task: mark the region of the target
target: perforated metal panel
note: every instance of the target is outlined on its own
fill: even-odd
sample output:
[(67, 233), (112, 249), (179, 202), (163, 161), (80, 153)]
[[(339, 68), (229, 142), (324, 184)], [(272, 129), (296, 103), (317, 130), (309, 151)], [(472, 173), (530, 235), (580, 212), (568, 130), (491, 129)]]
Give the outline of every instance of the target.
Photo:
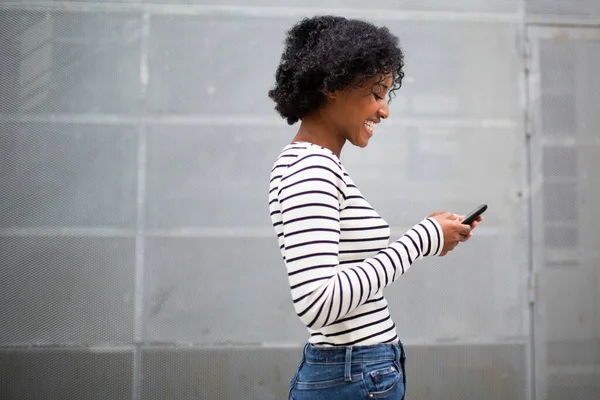
[(592, 16), (596, 17), (600, 16), (600, 4), (595, 0), (574, 0), (570, 1), (552, 0), (525, 0), (525, 8), (527, 13), (536, 14), (546, 14), (583, 16), (588, 17)]
[(276, 246), (266, 237), (241, 237), (243, 233), (228, 237), (219, 237), (218, 232), (202, 237), (148, 238), (147, 243), (146, 268), (145, 340), (152, 342), (175, 342), (226, 345), (230, 344), (301, 343), (306, 340), (305, 328), (297, 319), (291, 304), (286, 273), (278, 267), (281, 257)]
[(95, 114), (132, 113), (136, 111), (139, 96), (140, 32), (141, 14), (120, 14), (20, 11), (11, 9), (0, 12), (2, 68), (2, 80), (0, 84), (0, 112), (24, 114), (33, 113), (76, 113)]
[(266, 208), (264, 194), (255, 188), (268, 186), (268, 178), (274, 158), (293, 135), (293, 128), (274, 124), (260, 127), (230, 126), (210, 126), (161, 124), (148, 127), (147, 140), (147, 166), (148, 174), (146, 184), (147, 205), (146, 210), (146, 226), (150, 228), (173, 229), (201, 229), (230, 228), (262, 229), (262, 235), (270, 235), (272, 228), (269, 220), (264, 215)]
[(532, 115), (535, 128), (532, 144), (534, 224), (534, 264), (538, 277), (539, 296), (536, 304), (535, 329), (538, 399), (557, 399), (564, 398), (585, 399), (598, 398), (600, 394), (598, 368), (600, 364), (600, 263), (597, 204), (600, 199), (600, 181), (598, 177), (600, 152), (599, 118), (598, 113), (600, 82), (596, 72), (600, 67), (600, 29), (530, 28), (533, 53), (531, 81)]
[(0, 268), (2, 275), (0, 282), (0, 344), (5, 345), (50, 345), (125, 343), (133, 340), (134, 298), (133, 288), (134, 270), (134, 241), (126, 238), (43, 235), (24, 234), (0, 235)]
[(137, 127), (106, 124), (81, 124), (46, 122), (0, 122), (0, 187), (0, 228), (46, 228), (93, 227), (133, 228), (136, 223)]
[(149, 72), (152, 76), (148, 88), (148, 108), (154, 113), (205, 115), (216, 119), (238, 114), (271, 114), (273, 107), (271, 100), (266, 96), (266, 92), (272, 85), (272, 74), (266, 71), (275, 71), (280, 55), (281, 44), (285, 30), (291, 26), (293, 19), (272, 20), (266, 17), (261, 18), (215, 17), (202, 15), (188, 16), (166, 16), (156, 15), (150, 19), (151, 28), (149, 42)]
[[(376, 10), (425, 10), (448, 11), (493, 12), (501, 12), (508, 13), (517, 11), (520, 5), (519, 0), (459, 0), (451, 2), (446, 2), (438, 0), (373, 0), (368, 3), (360, 0), (287, 0), (283, 2), (275, 0), (254, 0), (250, 3), (243, 0), (230, 0), (225, 4), (240, 6), (258, 6), (279, 7), (283, 6), (300, 7), (311, 10), (328, 9), (336, 8), (342, 10), (362, 9), (371, 11)], [(215, 0), (141, 0), (148, 3), (157, 3), (161, 4), (168, 3), (198, 5), (210, 5), (221, 6), (225, 3)]]
[(59, 399), (70, 400), (83, 399), (98, 400), (131, 398), (132, 389), (133, 353), (132, 349), (120, 348), (102, 348), (92, 349), (63, 348), (59, 349), (0, 349), (0, 399)]
[(142, 397), (149, 400), (170, 398), (179, 399), (235, 399), (241, 397), (256, 399), (279, 399), (286, 398), (289, 388), (289, 382), (298, 364), (298, 356), (302, 354), (302, 348), (218, 347), (182, 348), (157, 347), (142, 349)]
[(526, 351), (526, 346), (517, 344), (472, 344), (439, 344), (435, 346), (406, 346), (407, 356), (407, 390), (410, 390), (410, 397), (416, 399), (526, 399), (526, 362), (523, 355)]

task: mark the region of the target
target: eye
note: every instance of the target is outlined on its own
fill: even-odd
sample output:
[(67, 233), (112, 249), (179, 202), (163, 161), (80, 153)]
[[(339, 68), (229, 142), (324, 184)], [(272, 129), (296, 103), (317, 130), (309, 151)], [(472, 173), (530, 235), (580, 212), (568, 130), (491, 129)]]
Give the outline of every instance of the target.
[(376, 93), (373, 93), (374, 96), (377, 101), (381, 100), (384, 98), (382, 97)]

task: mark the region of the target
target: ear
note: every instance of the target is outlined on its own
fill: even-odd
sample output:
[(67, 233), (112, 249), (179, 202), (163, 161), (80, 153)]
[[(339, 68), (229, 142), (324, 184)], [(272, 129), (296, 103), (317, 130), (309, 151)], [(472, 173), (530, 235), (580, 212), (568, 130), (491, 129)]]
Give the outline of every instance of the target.
[(337, 99), (338, 95), (338, 92), (336, 91), (322, 91), (322, 92), (326, 99), (330, 100), (334, 100)]

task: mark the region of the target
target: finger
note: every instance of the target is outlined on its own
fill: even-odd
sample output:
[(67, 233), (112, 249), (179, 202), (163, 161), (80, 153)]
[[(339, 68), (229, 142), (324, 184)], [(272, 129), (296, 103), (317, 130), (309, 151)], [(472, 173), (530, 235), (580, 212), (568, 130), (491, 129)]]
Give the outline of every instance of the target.
[(461, 235), (460, 243), (461, 242), (465, 242), (473, 236), (472, 232), (467, 235)]
[(480, 216), (478, 217), (471, 223), (471, 227), (473, 228), (477, 226), (483, 219), (484, 218)]
[(459, 234), (462, 235), (467, 235), (471, 232), (471, 228), (472, 229), (470, 225), (460, 224), (458, 224), (458, 228), (457, 229)]

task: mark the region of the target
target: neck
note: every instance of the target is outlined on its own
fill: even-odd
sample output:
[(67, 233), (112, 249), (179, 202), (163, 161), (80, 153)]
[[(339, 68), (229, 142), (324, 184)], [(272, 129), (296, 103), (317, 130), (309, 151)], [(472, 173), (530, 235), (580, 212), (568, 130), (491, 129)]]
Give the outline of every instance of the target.
[(321, 146), (330, 150), (339, 158), (340, 158), (342, 148), (346, 140), (332, 125), (327, 123), (325, 118), (323, 118), (319, 115), (311, 115), (302, 119), (298, 132), (292, 141), (299, 142), (309, 142)]

